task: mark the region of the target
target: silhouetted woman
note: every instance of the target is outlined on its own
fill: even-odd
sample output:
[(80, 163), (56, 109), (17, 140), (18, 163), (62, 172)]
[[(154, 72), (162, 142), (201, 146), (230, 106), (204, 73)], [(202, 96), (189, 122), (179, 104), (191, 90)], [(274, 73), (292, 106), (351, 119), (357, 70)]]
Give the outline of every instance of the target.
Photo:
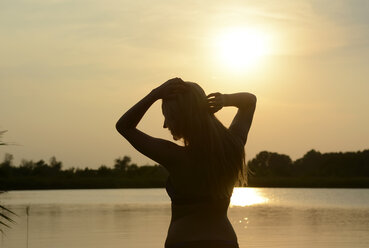
[[(153, 90), (124, 114), (116, 124), (117, 131), (126, 138), (137, 150), (166, 168), (169, 173), (166, 189), (172, 201), (172, 216), (165, 245), (166, 248), (233, 248), (238, 247), (237, 237), (227, 215), (228, 208), (235, 183), (246, 178), (245, 159), (244, 147), (252, 121), (256, 103), (256, 97), (249, 93), (222, 94), (214, 93), (207, 96), (201, 87), (197, 83), (185, 82), (179, 78), (173, 78)], [(162, 111), (165, 118), (164, 127), (169, 129), (175, 140), (183, 139), (184, 146), (180, 146), (172, 142), (150, 136), (137, 129), (137, 125), (150, 106), (159, 99), (162, 99)], [(239, 108), (237, 113), (228, 129), (213, 115), (224, 106), (233, 106)]]

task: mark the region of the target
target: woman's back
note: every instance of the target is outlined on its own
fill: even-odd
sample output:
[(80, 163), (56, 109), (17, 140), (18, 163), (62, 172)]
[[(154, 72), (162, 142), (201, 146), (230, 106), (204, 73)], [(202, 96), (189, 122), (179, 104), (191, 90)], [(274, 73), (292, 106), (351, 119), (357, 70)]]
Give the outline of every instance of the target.
[(212, 166), (204, 166), (204, 164), (200, 163), (190, 156), (185, 159), (182, 159), (175, 164), (169, 172), (169, 176), (166, 183), (166, 189), (168, 194), (172, 200), (172, 202), (181, 203), (193, 203), (210, 202), (212, 201), (229, 199), (232, 194), (234, 182), (227, 185), (223, 185), (225, 193), (215, 192), (213, 182), (206, 175), (210, 172), (206, 171)]
[(225, 240), (237, 242), (237, 238), (233, 229), (227, 217), (227, 212), (233, 188), (233, 185), (226, 186), (229, 192), (227, 195), (214, 196), (211, 183), (205, 180), (206, 171), (203, 170), (204, 166), (200, 164), (191, 157), (188, 157), (173, 166), (166, 184), (166, 190), (172, 201), (172, 218), (168, 233), (166, 244), (175, 244), (195, 240)]

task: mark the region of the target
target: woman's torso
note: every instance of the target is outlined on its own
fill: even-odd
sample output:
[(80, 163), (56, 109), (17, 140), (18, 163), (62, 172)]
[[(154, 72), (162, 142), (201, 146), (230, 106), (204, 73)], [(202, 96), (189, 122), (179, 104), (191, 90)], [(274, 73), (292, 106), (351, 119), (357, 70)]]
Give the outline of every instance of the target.
[(168, 232), (166, 243), (173, 244), (193, 240), (225, 240), (237, 242), (237, 238), (233, 228), (227, 216), (227, 212), (229, 204), (229, 198), (233, 189), (233, 185), (228, 187), (229, 195), (217, 198), (210, 196), (207, 185), (199, 172), (188, 164), (190, 161), (186, 163), (180, 164), (170, 172), (170, 177), (167, 186), (168, 193), (172, 200), (172, 217)]

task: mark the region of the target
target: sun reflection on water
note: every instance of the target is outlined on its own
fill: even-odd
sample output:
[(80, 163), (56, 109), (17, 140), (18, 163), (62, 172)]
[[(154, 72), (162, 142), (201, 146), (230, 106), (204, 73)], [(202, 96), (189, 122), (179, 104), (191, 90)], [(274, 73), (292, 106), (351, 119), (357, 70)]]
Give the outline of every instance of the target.
[(258, 204), (265, 203), (269, 201), (269, 199), (264, 197), (260, 194), (259, 189), (251, 188), (234, 188), (234, 190), (231, 199), (230, 205), (233, 206), (243, 206), (241, 207), (248, 206)]

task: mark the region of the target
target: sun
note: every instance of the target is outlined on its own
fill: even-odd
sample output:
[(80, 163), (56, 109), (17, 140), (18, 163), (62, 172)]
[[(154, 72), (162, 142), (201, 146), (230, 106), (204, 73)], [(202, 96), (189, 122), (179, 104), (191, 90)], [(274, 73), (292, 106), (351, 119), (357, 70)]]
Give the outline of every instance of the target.
[(227, 67), (233, 71), (247, 70), (259, 64), (263, 57), (268, 54), (270, 50), (270, 46), (269, 41), (267, 34), (255, 29), (239, 28), (232, 28), (230, 29), (224, 30), (220, 33), (216, 39), (216, 52), (220, 60), (222, 65)]

